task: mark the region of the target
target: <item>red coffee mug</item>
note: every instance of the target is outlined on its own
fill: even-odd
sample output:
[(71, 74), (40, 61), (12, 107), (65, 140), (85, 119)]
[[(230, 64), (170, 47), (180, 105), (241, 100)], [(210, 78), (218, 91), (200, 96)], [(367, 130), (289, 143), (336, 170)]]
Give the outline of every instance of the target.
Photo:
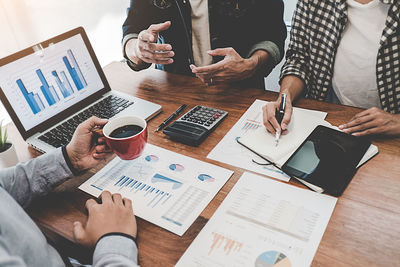
[[(123, 116), (110, 120), (103, 128), (103, 133), (107, 144), (117, 156), (124, 160), (131, 160), (139, 157), (142, 153), (146, 145), (148, 136), (147, 123), (144, 119), (134, 116)], [(136, 125), (142, 127), (142, 131), (132, 136), (124, 138), (114, 138), (109, 136), (114, 130), (127, 125)]]

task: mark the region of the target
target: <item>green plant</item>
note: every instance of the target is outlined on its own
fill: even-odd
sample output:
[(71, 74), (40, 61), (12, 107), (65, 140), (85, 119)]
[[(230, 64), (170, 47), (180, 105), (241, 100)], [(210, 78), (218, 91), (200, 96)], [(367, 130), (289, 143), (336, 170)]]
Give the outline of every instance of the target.
[(4, 125), (4, 128), (2, 123), (1, 121), (0, 126), (0, 152), (3, 152), (9, 148), (9, 146), (7, 142), (7, 130)]

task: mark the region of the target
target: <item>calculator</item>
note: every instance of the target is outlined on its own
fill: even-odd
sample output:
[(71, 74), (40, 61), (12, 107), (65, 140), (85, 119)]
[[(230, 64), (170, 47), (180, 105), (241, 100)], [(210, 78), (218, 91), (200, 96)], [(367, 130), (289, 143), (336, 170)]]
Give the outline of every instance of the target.
[(228, 114), (228, 112), (218, 109), (197, 105), (189, 111), (183, 115), (177, 120), (169, 126), (164, 129), (163, 133), (167, 135), (172, 139), (179, 142), (193, 146), (199, 145), (222, 121)]

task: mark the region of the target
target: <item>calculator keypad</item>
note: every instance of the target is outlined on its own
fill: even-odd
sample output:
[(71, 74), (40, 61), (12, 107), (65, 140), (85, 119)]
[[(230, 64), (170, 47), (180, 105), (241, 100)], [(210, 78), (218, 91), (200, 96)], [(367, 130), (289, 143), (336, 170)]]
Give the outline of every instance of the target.
[(224, 118), (227, 114), (227, 112), (220, 110), (212, 108), (201, 106), (196, 106), (179, 119), (178, 121), (182, 121), (189, 122), (203, 126), (210, 129), (220, 120)]

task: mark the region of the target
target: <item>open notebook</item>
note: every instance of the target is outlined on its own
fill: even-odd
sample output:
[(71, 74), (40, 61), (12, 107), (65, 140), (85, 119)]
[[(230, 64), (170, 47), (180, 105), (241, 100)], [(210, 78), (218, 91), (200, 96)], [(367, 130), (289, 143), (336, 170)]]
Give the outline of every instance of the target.
[[(284, 164), (302, 143), (319, 124), (331, 128), (338, 129), (326, 121), (312, 115), (306, 110), (297, 108), (293, 108), (293, 112), (291, 121), (288, 127), (288, 133), (284, 135), (281, 135), (278, 146), (275, 146), (275, 136), (267, 131), (265, 127), (261, 127), (254, 131), (249, 133), (238, 139), (238, 142), (257, 154), (274, 163), (277, 167), (281, 168)], [(375, 145), (371, 145), (360, 162), (357, 167), (361, 166), (364, 163), (378, 153), (378, 149)]]

